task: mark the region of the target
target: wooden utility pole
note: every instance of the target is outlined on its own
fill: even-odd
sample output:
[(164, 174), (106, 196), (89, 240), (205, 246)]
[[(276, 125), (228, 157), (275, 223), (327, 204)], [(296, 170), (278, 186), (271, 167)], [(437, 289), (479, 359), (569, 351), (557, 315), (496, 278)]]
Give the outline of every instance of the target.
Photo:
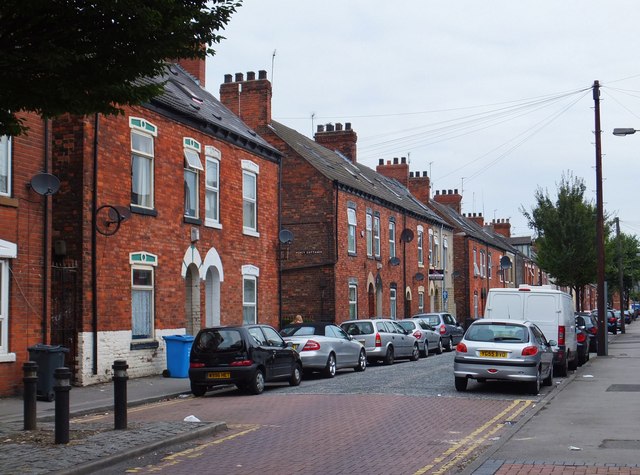
[(607, 313), (605, 297), (605, 264), (604, 241), (604, 226), (602, 165), (601, 136), (600, 113), (600, 102), (599, 81), (595, 79), (593, 87), (593, 97), (595, 105), (595, 137), (596, 159), (596, 205), (597, 209), (596, 224), (597, 275), (597, 300), (598, 322), (598, 348), (597, 352), (598, 356), (606, 356), (608, 352), (607, 349), (607, 330), (606, 319)]

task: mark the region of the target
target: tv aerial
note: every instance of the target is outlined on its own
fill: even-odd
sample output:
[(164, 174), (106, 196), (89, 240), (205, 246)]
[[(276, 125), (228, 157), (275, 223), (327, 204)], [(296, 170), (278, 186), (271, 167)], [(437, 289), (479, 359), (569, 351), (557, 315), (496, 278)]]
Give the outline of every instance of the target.
[(51, 174), (47, 173), (40, 173), (34, 176), (33, 176), (29, 184), (30, 187), (37, 193), (43, 196), (49, 196), (55, 194), (59, 190), (60, 184), (60, 180), (55, 176)]
[(131, 211), (126, 207), (122, 206), (106, 205), (101, 205), (96, 211), (96, 230), (101, 234), (105, 236), (111, 236), (117, 232), (122, 222), (131, 217)]

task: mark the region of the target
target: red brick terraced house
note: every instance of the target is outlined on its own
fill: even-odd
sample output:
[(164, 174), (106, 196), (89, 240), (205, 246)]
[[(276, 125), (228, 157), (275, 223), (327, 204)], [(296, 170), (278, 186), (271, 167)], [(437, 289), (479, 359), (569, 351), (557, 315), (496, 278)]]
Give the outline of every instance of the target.
[[(516, 251), (507, 241), (484, 225), (484, 220), (481, 214), (461, 214), (462, 197), (457, 190), (437, 190), (428, 205), (453, 227), (454, 243), (454, 298), (457, 310), (456, 317), (461, 324), (468, 318), (483, 317), (488, 288), (499, 287), (511, 287), (515, 286), (513, 267)], [(507, 268), (500, 263), (510, 263)]]
[(83, 385), (110, 380), (113, 360), (126, 359), (131, 377), (159, 374), (167, 367), (163, 336), (195, 333), (204, 326), (258, 322), (277, 325), (280, 313), (278, 267), (279, 152), (204, 89), (204, 62), (184, 62), (185, 69), (175, 64), (168, 67), (166, 74), (146, 81), (166, 81), (165, 92), (143, 106), (127, 107), (121, 116), (63, 117), (55, 121), (53, 131), (54, 171), (63, 184), (53, 203), (53, 243), (55, 270), (52, 292), (53, 317), (69, 334), (70, 362), (77, 384)]
[(50, 123), (34, 114), (20, 114), (29, 130), (27, 134), (14, 137), (0, 136), (0, 396), (15, 395), (22, 386), (22, 366), (29, 358), (28, 347), (42, 343), (50, 343), (51, 337), (48, 298), (51, 274), (49, 268), (50, 255), (49, 248), (51, 217), (51, 195), (55, 190), (38, 187), (36, 176), (50, 176), (51, 169), (50, 152)]
[(348, 319), (381, 316), (401, 318), (429, 309), (427, 276), (429, 271), (426, 237), (433, 226), (449, 226), (414, 196), (398, 181), (358, 163), (356, 159), (357, 135), (349, 124), (320, 125), (313, 140), (271, 118), (271, 83), (267, 80), (265, 71), (259, 71), (257, 79), (254, 72), (249, 72), (245, 81), (243, 74), (227, 75), (220, 89), (221, 101), (282, 153), (281, 236), (282, 324), (286, 323), (299, 313), (307, 320), (341, 322)]

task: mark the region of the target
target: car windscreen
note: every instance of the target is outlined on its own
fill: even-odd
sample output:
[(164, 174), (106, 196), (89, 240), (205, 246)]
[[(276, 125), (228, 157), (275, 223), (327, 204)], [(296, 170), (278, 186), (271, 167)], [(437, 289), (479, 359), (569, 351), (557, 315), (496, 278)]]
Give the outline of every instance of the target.
[(374, 332), (372, 322), (346, 322), (341, 325), (342, 329), (348, 334), (353, 336), (371, 334)]
[(509, 324), (475, 324), (470, 326), (464, 338), (471, 341), (492, 342), (502, 342), (523, 343), (529, 340), (528, 332), (525, 326)]
[(243, 345), (242, 337), (240, 331), (236, 329), (211, 329), (200, 332), (193, 345), (196, 351), (228, 351), (241, 349)]
[(290, 327), (285, 327), (279, 332), (283, 337), (296, 336), (306, 336), (313, 335), (317, 334), (316, 327), (312, 326), (288, 326)]

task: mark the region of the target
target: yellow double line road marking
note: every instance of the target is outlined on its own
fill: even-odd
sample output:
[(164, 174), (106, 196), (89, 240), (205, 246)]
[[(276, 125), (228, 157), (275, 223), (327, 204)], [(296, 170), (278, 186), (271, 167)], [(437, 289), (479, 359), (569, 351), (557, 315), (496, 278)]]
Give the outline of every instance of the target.
[[(163, 458), (161, 463), (157, 465), (140, 468), (135, 468), (126, 470), (126, 473), (154, 472), (159, 472), (168, 468), (176, 465), (187, 458), (196, 458), (202, 455), (202, 452), (206, 449), (212, 446), (223, 443), (248, 434), (259, 429), (262, 426), (256, 425), (248, 425), (248, 428), (239, 432), (190, 448), (180, 452), (175, 453)], [(233, 426), (236, 427), (243, 427), (241, 426)]]
[[(432, 463), (423, 467), (414, 473), (414, 475), (422, 475), (428, 473), (432, 475), (438, 475), (446, 473), (451, 467), (463, 460), (491, 436), (504, 427), (504, 419), (508, 414), (510, 418), (516, 417), (531, 405), (534, 402), (530, 400), (515, 400), (511, 405), (484, 424), (465, 437), (445, 451), (442, 455), (434, 459)], [(436, 471), (429, 471), (443, 463)]]

